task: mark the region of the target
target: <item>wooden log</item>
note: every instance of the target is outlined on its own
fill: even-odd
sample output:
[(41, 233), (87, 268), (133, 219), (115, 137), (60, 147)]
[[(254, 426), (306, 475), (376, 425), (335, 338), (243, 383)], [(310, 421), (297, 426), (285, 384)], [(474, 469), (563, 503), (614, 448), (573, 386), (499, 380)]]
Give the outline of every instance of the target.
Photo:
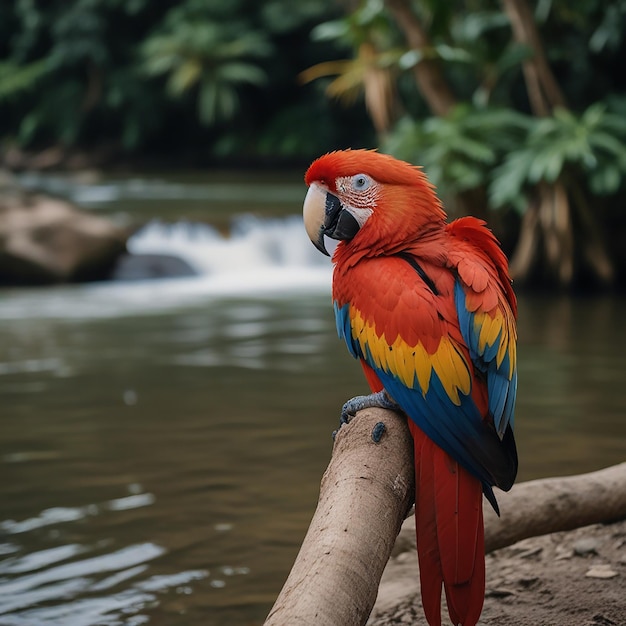
[(626, 462), (597, 471), (580, 475), (533, 480), (515, 485), (510, 492), (497, 495), (501, 511), (500, 519), (491, 509), (485, 508), (485, 527), (486, 553), (510, 545), (525, 538), (569, 530), (596, 523), (605, 523), (626, 518)]
[[(412, 441), (404, 418), (393, 412), (379, 409), (361, 411), (350, 424), (343, 426), (337, 434), (330, 463), (322, 479), (318, 505), (290, 575), (265, 622), (265, 626), (328, 625), (357, 626), (365, 623), (375, 602), (379, 582), (403, 521), (412, 503), (414, 495), (414, 476), (412, 459)], [(372, 440), (372, 431), (380, 421), (386, 428), (378, 444)]]
[[(501, 518), (497, 517), (489, 505), (485, 504), (485, 545), (487, 553), (515, 543), (523, 539), (626, 518), (626, 462), (605, 469), (582, 475), (535, 480), (516, 484), (509, 493), (496, 492), (501, 510)], [(379, 594), (367, 625), (395, 623), (389, 616), (396, 616), (398, 608), (419, 602), (419, 571), (416, 553), (414, 518), (406, 519), (396, 541), (392, 554), (395, 558), (390, 559), (379, 585)]]
[[(286, 582), (265, 622), (265, 626), (329, 625), (358, 626), (365, 624), (374, 605), (383, 571), (391, 553), (415, 549), (415, 533), (413, 519), (402, 523), (413, 500), (414, 486), (412, 442), (404, 417), (381, 408), (363, 411), (338, 433), (331, 460), (322, 480), (318, 505), (299, 553)], [(485, 536), (487, 552), (509, 545), (524, 538), (626, 518), (626, 462), (591, 474), (536, 480), (517, 485), (508, 493), (498, 492), (501, 519), (485, 506)], [(378, 422), (385, 423), (385, 432), (378, 444), (372, 440), (372, 431)], [(420, 585), (415, 558), (415, 588)]]
[[(575, 529), (595, 523), (606, 523), (626, 518), (626, 462), (587, 474), (533, 480), (517, 484), (507, 493), (496, 490), (496, 495), (501, 511), (500, 519), (488, 505), (484, 506), (485, 550), (488, 553), (526, 538)], [(414, 522), (409, 517), (404, 523), (393, 550), (393, 554), (416, 549)]]

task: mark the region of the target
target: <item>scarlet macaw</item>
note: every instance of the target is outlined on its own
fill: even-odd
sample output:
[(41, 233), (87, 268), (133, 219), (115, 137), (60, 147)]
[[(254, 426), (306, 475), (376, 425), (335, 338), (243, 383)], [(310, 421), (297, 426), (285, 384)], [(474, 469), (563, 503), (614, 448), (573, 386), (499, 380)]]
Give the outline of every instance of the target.
[(360, 359), (372, 394), (351, 399), (344, 407), (344, 416), (367, 406), (381, 406), (405, 412), (414, 442), (416, 485), (416, 529), (423, 607), (430, 626), (441, 625), (441, 587), (445, 590), (451, 622), (471, 626), (479, 620), (484, 598), (485, 574), (482, 493), (499, 512), (492, 486), (510, 490), (517, 474), (517, 453), (512, 429), (517, 381), (516, 356), (516, 303), (504, 253), (483, 221), (467, 216), (449, 223), (433, 188), (420, 168), (375, 151), (349, 150), (330, 153), (313, 162), (304, 176), (309, 189), (304, 202), (304, 224), (311, 241), (326, 255), (324, 235), (340, 240), (333, 255), (333, 300), (338, 333), (354, 357)]

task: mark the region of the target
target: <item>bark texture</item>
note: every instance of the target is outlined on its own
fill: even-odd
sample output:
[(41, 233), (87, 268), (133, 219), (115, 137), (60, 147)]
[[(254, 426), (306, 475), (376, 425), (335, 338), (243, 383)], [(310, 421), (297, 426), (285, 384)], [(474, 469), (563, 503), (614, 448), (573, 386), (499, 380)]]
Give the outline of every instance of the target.
[[(485, 522), (485, 549), (486, 553), (511, 545), (523, 539), (577, 528), (597, 523), (606, 523), (626, 518), (626, 462), (594, 472), (571, 476), (540, 479), (517, 484), (507, 493), (495, 491), (501, 512), (500, 519), (487, 504), (484, 510)], [(403, 525), (394, 553), (410, 549), (415, 546), (415, 532), (413, 520), (409, 518)]]
[(447, 81), (440, 62), (432, 52), (432, 46), (427, 33), (422, 24), (413, 11), (410, 4), (407, 0), (386, 0), (385, 4), (393, 16), (398, 26), (402, 30), (409, 48), (422, 53), (422, 59), (413, 68), (413, 72), (416, 83), (431, 111), (438, 116), (446, 116), (457, 103), (456, 99)]
[[(412, 440), (403, 416), (377, 408), (359, 412), (358, 418), (340, 429), (337, 435), (331, 460), (322, 480), (318, 505), (293, 568), (266, 621), (265, 626), (304, 625), (327, 626), (340, 624), (346, 626), (365, 623), (375, 602), (379, 582), (402, 523), (412, 503), (414, 494), (413, 463), (406, 460), (412, 458)], [(372, 431), (380, 421), (386, 428), (378, 444), (372, 440)]]
[[(325, 625), (360, 626), (366, 623), (375, 603), (382, 574), (390, 555), (411, 550), (415, 543), (414, 521), (410, 519), (401, 526), (414, 496), (412, 441), (403, 417), (390, 411), (372, 409), (362, 412), (338, 433), (331, 460), (322, 480), (318, 505), (293, 568), (264, 625)], [(626, 462), (616, 466), (588, 474), (531, 481), (517, 485), (508, 493), (498, 493), (502, 517), (498, 518), (490, 509), (485, 511), (486, 552), (490, 552), (528, 537), (626, 518)], [(379, 423), (384, 423), (385, 429), (379, 443), (373, 442), (372, 433)], [(420, 585), (415, 558), (415, 587)]]

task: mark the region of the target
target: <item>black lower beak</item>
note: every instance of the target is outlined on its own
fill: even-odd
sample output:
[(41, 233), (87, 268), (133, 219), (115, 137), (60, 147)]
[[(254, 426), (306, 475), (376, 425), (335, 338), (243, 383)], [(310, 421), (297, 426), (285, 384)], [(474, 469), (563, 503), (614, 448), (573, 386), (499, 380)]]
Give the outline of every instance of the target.
[(361, 227), (352, 214), (343, 207), (339, 199), (331, 193), (326, 193), (325, 212), (324, 222), (321, 234), (326, 235), (337, 240), (343, 240), (352, 239)]

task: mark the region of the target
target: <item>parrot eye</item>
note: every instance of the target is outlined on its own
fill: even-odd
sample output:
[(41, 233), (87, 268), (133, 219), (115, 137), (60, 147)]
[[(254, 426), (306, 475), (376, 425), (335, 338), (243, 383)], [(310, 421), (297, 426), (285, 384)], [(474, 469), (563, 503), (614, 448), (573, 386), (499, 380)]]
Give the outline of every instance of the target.
[(371, 178), (365, 174), (357, 174), (352, 177), (352, 186), (355, 191), (363, 191), (369, 188), (372, 182)]

